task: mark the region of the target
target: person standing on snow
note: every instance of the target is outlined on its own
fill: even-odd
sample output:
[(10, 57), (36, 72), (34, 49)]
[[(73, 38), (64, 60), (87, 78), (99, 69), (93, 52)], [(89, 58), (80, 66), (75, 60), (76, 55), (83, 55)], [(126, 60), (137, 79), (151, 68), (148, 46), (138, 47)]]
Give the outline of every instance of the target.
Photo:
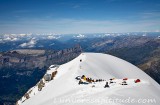
[(106, 82), (106, 85), (103, 87), (106, 88), (108, 87), (109, 88), (108, 82)]

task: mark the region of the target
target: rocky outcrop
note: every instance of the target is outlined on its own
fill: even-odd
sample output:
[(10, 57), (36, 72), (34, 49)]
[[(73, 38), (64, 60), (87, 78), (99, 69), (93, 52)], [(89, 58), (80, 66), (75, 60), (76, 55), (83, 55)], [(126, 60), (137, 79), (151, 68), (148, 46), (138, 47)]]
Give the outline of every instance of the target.
[(50, 50), (35, 50), (27, 49), (17, 50), (6, 52), (1, 54), (0, 59), (0, 68), (4, 67), (13, 68), (25, 68), (29, 69), (40, 68), (40, 69), (46, 67), (47, 67), (52, 64), (60, 64), (64, 62), (66, 62), (78, 56), (82, 51), (81, 47), (78, 45), (75, 46), (75, 47), (62, 50), (58, 51)]

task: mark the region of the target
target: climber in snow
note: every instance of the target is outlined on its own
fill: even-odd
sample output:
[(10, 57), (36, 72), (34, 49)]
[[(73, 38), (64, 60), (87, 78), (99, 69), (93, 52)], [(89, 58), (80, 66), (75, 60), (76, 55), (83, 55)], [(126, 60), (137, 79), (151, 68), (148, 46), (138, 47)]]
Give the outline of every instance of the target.
[(114, 83), (112, 78), (111, 80), (110, 78), (110, 84)]
[(123, 81), (121, 85), (128, 85), (126, 81), (127, 80), (123, 80)]
[(109, 88), (109, 86), (107, 81), (104, 87), (104, 88), (108, 88), (107, 87)]

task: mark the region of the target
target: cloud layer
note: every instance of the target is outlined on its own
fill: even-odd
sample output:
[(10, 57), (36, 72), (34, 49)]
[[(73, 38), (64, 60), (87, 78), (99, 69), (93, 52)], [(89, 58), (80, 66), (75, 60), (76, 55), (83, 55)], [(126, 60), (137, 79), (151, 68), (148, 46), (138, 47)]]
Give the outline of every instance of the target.
[(160, 28), (159, 23), (160, 25), (160, 23), (159, 19), (155, 20), (147, 19), (142, 19), (134, 21), (120, 20), (85, 20), (67, 19), (47, 19), (49, 20), (41, 19), (21, 19), (15, 22), (3, 24), (0, 25), (1, 33), (17, 33), (15, 32), (24, 33), (30, 33), (28, 32), (36, 33), (40, 33), (51, 32), (64, 34), (65, 33), (87, 33), (106, 32), (125, 32), (142, 31), (152, 31), (159, 30)]

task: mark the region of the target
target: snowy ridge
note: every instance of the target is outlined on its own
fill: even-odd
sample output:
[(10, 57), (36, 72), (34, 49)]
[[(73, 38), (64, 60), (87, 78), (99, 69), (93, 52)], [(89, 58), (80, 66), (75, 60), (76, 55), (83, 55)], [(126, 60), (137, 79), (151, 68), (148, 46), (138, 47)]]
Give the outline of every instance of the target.
[[(135, 99), (142, 98), (153, 98), (157, 101), (152, 105), (159, 105), (160, 101), (159, 102), (160, 96), (160, 87), (158, 83), (157, 83), (151, 78), (141, 70), (135, 66), (123, 60), (113, 56), (105, 54), (93, 53), (82, 53), (82, 54), (73, 60), (65, 64), (59, 66), (55, 65), (51, 65), (49, 69), (46, 74), (51, 75), (53, 75), (53, 72), (57, 71), (56, 75), (54, 75), (52, 80), (47, 81), (43, 78), (42, 80), (45, 85), (43, 86), (41, 91), (38, 91), (38, 85), (39, 83), (28, 91), (29, 98), (27, 100), (25, 96), (24, 96), (16, 103), (19, 105), (54, 105), (52, 104), (59, 105), (74, 105), (74, 103), (69, 102), (65, 102), (67, 103), (56, 101), (59, 99), (74, 99), (72, 98), (78, 99), (82, 99), (87, 98), (96, 99), (102, 97), (102, 98), (107, 97), (112, 98), (116, 97), (117, 98), (126, 98), (130, 97)], [(85, 84), (78, 84), (80, 80), (74, 79), (78, 76), (82, 77), (80, 76), (85, 75), (86, 77), (90, 77), (94, 79), (94, 82), (89, 83), (82, 79)], [(83, 103), (75, 103), (80, 105), (82, 104), (87, 105), (97, 105), (97, 103), (89, 103), (84, 101)], [(122, 85), (123, 81), (124, 81), (123, 78), (128, 78), (126, 81), (127, 85)], [(107, 81), (109, 84), (109, 88), (104, 88), (104, 87)], [(142, 80), (138, 83), (135, 83), (136, 78)], [(119, 103), (112, 103), (109, 105), (122, 105)], [(99, 82), (96, 82), (95, 79), (103, 79)], [(106, 103), (101, 103), (102, 105), (106, 105)], [(128, 103), (124, 103), (122, 104), (128, 105)], [(114, 78), (111, 83), (111, 78)], [(152, 103), (147, 104), (151, 105)]]

